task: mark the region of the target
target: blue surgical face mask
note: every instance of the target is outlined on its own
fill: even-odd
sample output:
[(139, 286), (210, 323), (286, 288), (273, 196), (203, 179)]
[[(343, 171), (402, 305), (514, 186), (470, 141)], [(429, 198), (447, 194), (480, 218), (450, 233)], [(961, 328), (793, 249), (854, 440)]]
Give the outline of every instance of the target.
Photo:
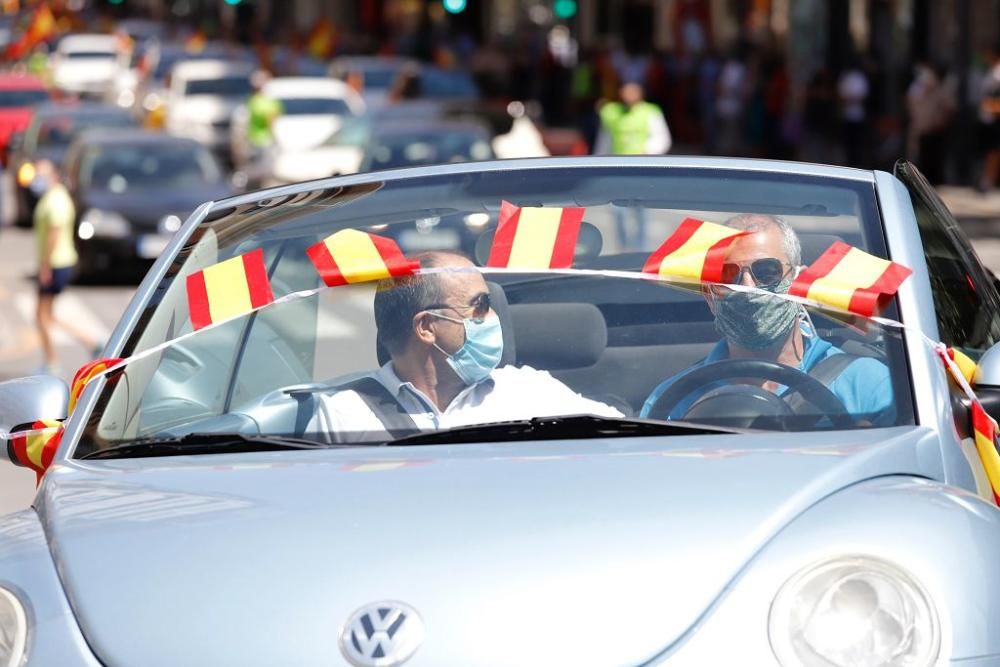
[(434, 342), (434, 346), (446, 356), (446, 361), (459, 378), (469, 387), (487, 379), (500, 362), (503, 349), (502, 329), (498, 317), (488, 317), (480, 321), (469, 319), (460, 320), (437, 313), (431, 312), (436, 317), (463, 324), (465, 329), (465, 342), (456, 352), (449, 354)]

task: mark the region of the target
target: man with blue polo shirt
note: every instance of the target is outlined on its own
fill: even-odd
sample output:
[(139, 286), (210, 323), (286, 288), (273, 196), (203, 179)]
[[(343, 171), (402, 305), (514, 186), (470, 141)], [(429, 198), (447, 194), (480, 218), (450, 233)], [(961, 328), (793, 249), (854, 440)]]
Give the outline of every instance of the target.
[[(706, 300), (715, 317), (717, 330), (724, 337), (698, 365), (705, 365), (729, 359), (756, 359), (773, 361), (816, 375), (821, 367), (836, 369), (831, 377), (818, 377), (840, 400), (848, 413), (860, 422), (880, 425), (894, 423), (895, 413), (891, 380), (887, 366), (877, 359), (868, 357), (843, 357), (847, 363), (837, 364), (826, 360), (845, 352), (818, 336), (807, 319), (802, 317), (803, 308), (792, 301), (770, 297), (766, 294), (726, 290), (706, 289)], [(777, 293), (787, 293), (801, 263), (801, 247), (795, 231), (779, 217), (757, 214), (741, 214), (727, 221), (728, 226), (750, 232), (732, 243), (727, 256), (725, 278), (727, 282), (756, 287)], [(657, 400), (680, 375), (665, 380), (648, 397), (641, 411), (643, 417), (681, 419), (697, 399), (696, 395), (687, 396), (672, 408), (669, 415), (650, 414)], [(787, 389), (771, 380), (761, 385), (780, 396)]]

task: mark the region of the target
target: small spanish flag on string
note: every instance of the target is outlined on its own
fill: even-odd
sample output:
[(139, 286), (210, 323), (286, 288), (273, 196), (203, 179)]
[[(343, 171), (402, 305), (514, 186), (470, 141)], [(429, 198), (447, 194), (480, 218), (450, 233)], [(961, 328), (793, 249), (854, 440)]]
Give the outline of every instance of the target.
[(978, 369), (976, 362), (959, 350), (950, 346), (947, 350), (947, 355), (955, 364), (965, 379), (970, 385), (975, 383)]
[(12, 433), (7, 445), (9, 459), (19, 465), (30, 468), (36, 472), (38, 483), (51, 462), (62, 438), (63, 430), (63, 425), (60, 421), (44, 419), (36, 421), (30, 424), (23, 424)]
[(502, 200), (497, 228), (487, 263), (489, 267), (520, 269), (563, 269), (572, 267), (578, 237), (585, 209), (576, 207), (567, 208), (519, 207)]
[(973, 401), (971, 409), (974, 438), (976, 448), (990, 483), (994, 495), (994, 499), (1000, 506), (1000, 454), (997, 449), (997, 424), (985, 411), (979, 401)]
[(400, 277), (411, 274), (419, 267), (419, 262), (406, 258), (394, 240), (353, 229), (344, 229), (307, 248), (307, 255), (328, 287), (379, 280), (392, 277)]
[(194, 330), (244, 314), (274, 301), (264, 262), (262, 249), (258, 249), (224, 261), (187, 276), (187, 289), (189, 309)]
[[(123, 360), (119, 358), (105, 358), (92, 361), (85, 364), (78, 369), (73, 378), (70, 387), (70, 392), (68, 406), (68, 414), (71, 414), (86, 386), (91, 380)], [(114, 375), (119, 374), (115, 371)]]
[(643, 272), (666, 278), (686, 279), (694, 281), (721, 282), (723, 266), (729, 246), (738, 238), (749, 232), (687, 217), (677, 229), (648, 259), (643, 268)]
[(900, 284), (913, 272), (905, 266), (868, 254), (841, 241), (837, 241), (795, 279), (789, 290), (790, 295), (802, 297), (862, 316), (869, 317), (897, 292)]

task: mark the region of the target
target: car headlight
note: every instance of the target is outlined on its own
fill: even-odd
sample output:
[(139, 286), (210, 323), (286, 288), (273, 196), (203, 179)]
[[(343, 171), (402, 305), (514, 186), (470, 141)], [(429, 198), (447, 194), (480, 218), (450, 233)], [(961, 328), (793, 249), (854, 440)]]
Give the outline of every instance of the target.
[(887, 562), (867, 557), (846, 557), (813, 565), (795, 575), (782, 586), (772, 604), (769, 620), (769, 639), (776, 657), (783, 667), (844, 666), (895, 666), (920, 667), (933, 664), (939, 654), (941, 642), (940, 624), (933, 602), (919, 583), (902, 569)]
[(94, 237), (101, 237), (120, 238), (128, 236), (132, 230), (128, 221), (118, 213), (99, 209), (89, 209), (82, 216), (78, 229), (78, 236), (84, 240)]
[(28, 629), (26, 613), (20, 601), (10, 592), (0, 587), (0, 667), (18, 667), (22, 663), (26, 647)]

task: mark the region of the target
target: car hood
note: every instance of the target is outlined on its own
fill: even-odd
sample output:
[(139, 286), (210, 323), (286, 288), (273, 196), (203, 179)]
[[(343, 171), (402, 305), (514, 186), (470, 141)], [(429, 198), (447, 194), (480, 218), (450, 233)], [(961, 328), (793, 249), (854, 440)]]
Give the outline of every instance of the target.
[(54, 69), (53, 78), (58, 82), (63, 83), (75, 81), (85, 81), (89, 82), (110, 80), (118, 69), (118, 63), (113, 59), (84, 59), (77, 61), (60, 61)]
[(231, 189), (224, 183), (212, 185), (208, 184), (198, 187), (174, 188), (137, 191), (118, 194), (100, 191), (87, 192), (81, 210), (93, 208), (119, 213), (131, 222), (134, 226), (147, 231), (153, 230), (161, 218), (167, 215), (176, 215), (183, 220), (198, 206), (207, 201), (221, 199), (231, 194)]
[(105, 665), (172, 665), (189, 663), (193, 655), (206, 664), (343, 664), (337, 646), (338, 631), (353, 612), (374, 601), (400, 600), (416, 609), (426, 626), (426, 639), (409, 664), (641, 664), (680, 640), (747, 563), (790, 520), (826, 496), (860, 480), (888, 474), (938, 475), (937, 439), (929, 429), (912, 427), (863, 432), (710, 436), (306, 451), (59, 464), (50, 470), (36, 503), (64, 586), (89, 645)]
[(276, 142), (283, 150), (304, 150), (320, 145), (342, 126), (343, 121), (341, 117), (332, 114), (322, 115), (303, 115), (283, 116), (275, 119), (272, 125), (272, 131)]
[(178, 122), (186, 122), (207, 123), (228, 120), (236, 109), (244, 101), (239, 98), (214, 95), (191, 95), (177, 98), (169, 103), (168, 114)]

